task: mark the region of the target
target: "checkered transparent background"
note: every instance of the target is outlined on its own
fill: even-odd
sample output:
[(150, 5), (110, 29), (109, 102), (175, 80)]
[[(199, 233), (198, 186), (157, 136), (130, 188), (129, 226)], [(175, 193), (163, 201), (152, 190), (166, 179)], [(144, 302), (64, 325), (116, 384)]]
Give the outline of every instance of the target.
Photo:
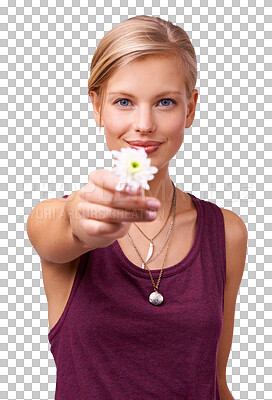
[(2, 0), (0, 9), (1, 79), (0, 108), (1, 149), (1, 303), (1, 350), (0, 399), (54, 399), (56, 370), (49, 348), (48, 337), (47, 303), (43, 285), (39, 257), (29, 242), (26, 231), (26, 220), (33, 207), (43, 200), (68, 194), (87, 184), (91, 169), (112, 168), (112, 157), (104, 140), (103, 129), (99, 135), (93, 117), (91, 103), (87, 93), (87, 83), (91, 59), (97, 45), (106, 32), (123, 20), (136, 15), (147, 14), (168, 19), (184, 28), (194, 44), (198, 60), (198, 78), (197, 87), (199, 94), (196, 116), (192, 127), (185, 131), (184, 143), (170, 165), (171, 179), (183, 190), (235, 212), (244, 220), (248, 229), (248, 251), (245, 269), (237, 300), (233, 341), (227, 369), (228, 385), (235, 399), (272, 399), (271, 326), (271, 260), (271, 197), (272, 121), (271, 112), (272, 4), (269, 0), (247, 1), (158, 1), (130, 0), (112, 1), (107, 0), (93, 1), (29, 1)]

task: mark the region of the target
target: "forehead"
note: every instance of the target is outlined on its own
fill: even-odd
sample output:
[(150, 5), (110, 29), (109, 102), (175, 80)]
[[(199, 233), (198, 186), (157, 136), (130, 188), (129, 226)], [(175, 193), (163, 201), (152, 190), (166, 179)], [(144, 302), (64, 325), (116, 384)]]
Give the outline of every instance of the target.
[(108, 93), (116, 92), (122, 90), (127, 92), (129, 88), (132, 90), (148, 88), (149, 90), (153, 87), (155, 89), (157, 88), (161, 90), (163, 85), (165, 90), (171, 89), (174, 90), (184, 86), (185, 75), (182, 61), (180, 57), (172, 56), (167, 56), (155, 55), (137, 59), (124, 66), (120, 67), (108, 81), (107, 88)]

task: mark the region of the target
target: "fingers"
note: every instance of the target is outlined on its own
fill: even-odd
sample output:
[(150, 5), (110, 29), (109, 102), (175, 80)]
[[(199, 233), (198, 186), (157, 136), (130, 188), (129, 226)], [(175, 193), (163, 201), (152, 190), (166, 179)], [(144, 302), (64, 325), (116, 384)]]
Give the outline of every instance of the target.
[(124, 223), (115, 223), (117, 224), (109, 223), (104, 221), (92, 220), (85, 219), (84, 218), (79, 221), (82, 228), (88, 235), (93, 236), (104, 235), (102, 236), (110, 235), (114, 234), (122, 229)]
[(118, 192), (112, 193), (104, 189), (104, 190), (97, 186), (95, 191), (91, 194), (86, 193), (83, 197), (86, 202), (90, 202), (94, 205), (102, 205), (108, 207), (119, 209), (129, 210), (146, 209), (154, 209), (158, 210), (160, 207), (160, 201), (157, 206), (154, 204), (149, 206), (149, 202), (153, 198), (145, 197), (139, 194), (134, 195), (130, 195), (123, 193)]
[[(119, 178), (112, 173), (106, 170), (97, 170), (90, 173), (89, 178), (90, 176), (89, 182), (86, 186), (80, 189), (80, 198), (84, 201), (90, 202), (96, 204), (101, 204), (109, 207), (116, 208), (130, 209), (141, 208), (149, 208), (147, 202), (153, 198), (149, 197), (145, 197), (143, 188), (139, 187), (135, 194), (131, 194), (127, 193), (128, 186), (121, 191), (116, 191), (115, 188)], [(158, 206), (160, 207), (160, 201)]]
[(78, 209), (80, 213), (84, 218), (97, 220), (106, 222), (111, 223), (130, 222), (139, 221), (148, 221), (153, 220), (157, 216), (156, 212), (152, 215), (145, 209), (136, 209), (130, 210), (107, 207), (99, 204), (91, 204), (80, 202), (78, 205)]
[(116, 187), (120, 180), (120, 177), (119, 177), (113, 173), (107, 170), (103, 169), (104, 170), (98, 170), (92, 171), (89, 175), (89, 182), (91, 182), (94, 186), (98, 186), (108, 191), (114, 192)]
[(93, 171), (89, 174), (89, 178), (88, 189), (85, 190), (89, 192), (94, 192), (96, 188), (101, 188), (101, 189), (115, 194), (115, 196), (123, 196), (127, 194), (132, 195), (137, 195), (144, 197), (144, 190), (140, 185), (137, 190), (136, 188), (132, 187), (127, 184), (122, 191), (116, 190), (116, 187), (119, 182), (121, 178), (116, 175), (110, 171), (103, 169), (105, 170), (97, 170)]

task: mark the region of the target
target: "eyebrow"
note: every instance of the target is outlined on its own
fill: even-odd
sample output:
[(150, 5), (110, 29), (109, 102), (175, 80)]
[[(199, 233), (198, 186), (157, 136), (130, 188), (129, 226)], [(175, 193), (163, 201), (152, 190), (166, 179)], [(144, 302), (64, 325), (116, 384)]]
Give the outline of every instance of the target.
[[(126, 92), (112, 92), (108, 93), (109, 96), (118, 95), (127, 96), (133, 98), (134, 98), (136, 97), (131, 94)], [(155, 97), (158, 97), (170, 94), (177, 94), (182, 95), (182, 93), (178, 91), (166, 91), (162, 92)]]

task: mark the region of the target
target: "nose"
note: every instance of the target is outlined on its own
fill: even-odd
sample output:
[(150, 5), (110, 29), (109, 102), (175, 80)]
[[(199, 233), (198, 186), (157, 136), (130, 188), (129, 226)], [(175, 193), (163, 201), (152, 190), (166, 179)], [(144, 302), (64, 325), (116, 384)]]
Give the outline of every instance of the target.
[(144, 133), (148, 133), (154, 131), (155, 127), (155, 123), (154, 116), (150, 107), (146, 105), (146, 106), (139, 107), (137, 111), (134, 115), (134, 130), (138, 132)]

